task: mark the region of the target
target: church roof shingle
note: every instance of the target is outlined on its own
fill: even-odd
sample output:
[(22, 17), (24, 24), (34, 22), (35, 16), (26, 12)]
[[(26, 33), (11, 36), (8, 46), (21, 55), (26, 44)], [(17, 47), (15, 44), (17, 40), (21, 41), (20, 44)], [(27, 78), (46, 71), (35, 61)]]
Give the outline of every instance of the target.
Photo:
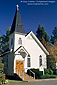
[(16, 11), (13, 22), (10, 33), (11, 35), (13, 32), (17, 32), (25, 34), (25, 32), (21, 18), (19, 11), (19, 10), (16, 9)]

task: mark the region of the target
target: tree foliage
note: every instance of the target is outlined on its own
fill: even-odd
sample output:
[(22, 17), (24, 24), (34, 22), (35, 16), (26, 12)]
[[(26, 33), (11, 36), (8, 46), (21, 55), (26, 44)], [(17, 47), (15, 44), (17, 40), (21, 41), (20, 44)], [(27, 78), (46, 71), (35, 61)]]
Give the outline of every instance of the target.
[[(4, 50), (2, 49), (2, 47), (9, 44), (9, 35), (10, 35), (10, 30), (12, 29), (10, 27), (6, 28), (7, 31), (6, 31), (6, 35), (2, 35), (2, 36), (0, 36), (0, 52), (4, 52)], [(3, 58), (1, 57), (1, 55), (0, 55), (0, 70), (2, 70), (3, 71), (4, 68), (4, 64), (2, 63)], [(1, 53), (0, 54), (1, 54)]]
[(48, 35), (45, 30), (44, 26), (40, 27), (42, 26), (40, 24), (37, 31), (36, 30), (37, 35), (36, 35), (38, 39), (39, 37), (39, 39), (47, 50), (48, 50), (49, 54), (47, 57), (47, 60), (48, 68), (52, 68), (52, 69), (56, 68), (57, 56), (57, 27), (55, 27), (55, 28), (52, 33), (53, 33), (53, 36), (51, 36), (51, 40), (52, 44), (50, 43), (50, 39)]
[(5, 29), (8, 31), (6, 31), (6, 35), (4, 35), (0, 36), (0, 48), (8, 44), (9, 44), (9, 37), (11, 28), (9, 27)]
[(4, 64), (2, 62), (3, 58), (1, 56), (0, 58), (0, 71), (3, 71), (4, 67)]
[(52, 33), (54, 35), (52, 36), (51, 37), (51, 43), (54, 44), (56, 39), (57, 39), (57, 27), (55, 27)]
[(48, 68), (55, 69), (56, 68), (57, 56), (57, 38), (55, 41), (54, 45), (49, 43), (45, 41), (44, 37), (42, 37), (42, 42), (46, 49), (48, 50), (49, 54), (47, 57), (47, 62)]
[(44, 26), (41, 27), (40, 23), (39, 26), (36, 32), (36, 35), (39, 40), (42, 41), (42, 38), (43, 36), (46, 42), (50, 42), (50, 39), (46, 31), (45, 30)]

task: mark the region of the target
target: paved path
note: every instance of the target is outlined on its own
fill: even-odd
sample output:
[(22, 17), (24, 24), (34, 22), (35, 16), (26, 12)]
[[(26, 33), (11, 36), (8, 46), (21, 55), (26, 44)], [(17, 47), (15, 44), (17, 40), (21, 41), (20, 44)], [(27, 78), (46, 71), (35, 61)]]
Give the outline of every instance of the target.
[(8, 85), (57, 85), (57, 80), (52, 80), (50, 81), (42, 81), (30, 82), (21, 82), (17, 83), (9, 82)]

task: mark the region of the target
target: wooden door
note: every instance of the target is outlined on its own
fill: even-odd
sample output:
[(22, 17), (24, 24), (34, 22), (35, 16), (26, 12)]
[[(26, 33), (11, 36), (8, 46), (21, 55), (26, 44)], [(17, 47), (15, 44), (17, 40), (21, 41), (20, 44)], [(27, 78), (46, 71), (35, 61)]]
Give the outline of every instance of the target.
[[(24, 61), (19, 61), (19, 60), (16, 60), (16, 73), (19, 73), (19, 70), (22, 72), (23, 72), (23, 69), (24, 69)], [(20, 69), (18, 70), (18, 69)]]

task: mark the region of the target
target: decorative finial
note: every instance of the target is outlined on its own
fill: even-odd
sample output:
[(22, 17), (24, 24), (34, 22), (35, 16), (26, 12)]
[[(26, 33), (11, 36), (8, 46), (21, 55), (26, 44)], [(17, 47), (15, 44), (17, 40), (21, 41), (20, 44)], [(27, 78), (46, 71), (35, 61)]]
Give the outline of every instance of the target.
[(17, 7), (17, 11), (19, 6), (17, 5), (16, 5)]

